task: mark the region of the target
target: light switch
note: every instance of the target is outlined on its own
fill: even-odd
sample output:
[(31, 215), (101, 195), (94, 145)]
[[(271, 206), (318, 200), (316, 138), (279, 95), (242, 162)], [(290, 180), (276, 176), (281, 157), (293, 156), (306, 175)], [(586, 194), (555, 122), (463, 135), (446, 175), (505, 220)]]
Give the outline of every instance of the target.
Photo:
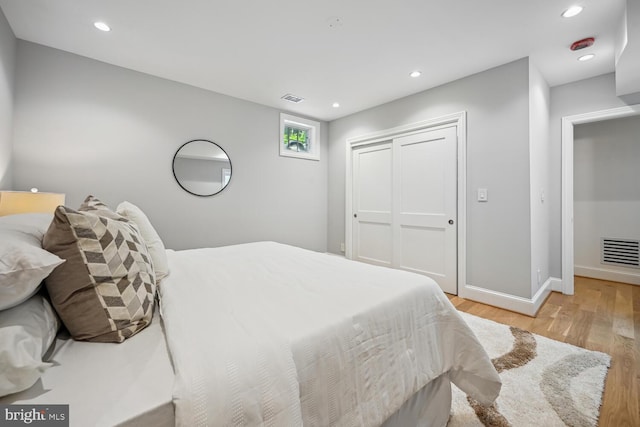
[(488, 200), (488, 192), (486, 188), (480, 188), (478, 189), (478, 193), (477, 200), (480, 202), (487, 202)]

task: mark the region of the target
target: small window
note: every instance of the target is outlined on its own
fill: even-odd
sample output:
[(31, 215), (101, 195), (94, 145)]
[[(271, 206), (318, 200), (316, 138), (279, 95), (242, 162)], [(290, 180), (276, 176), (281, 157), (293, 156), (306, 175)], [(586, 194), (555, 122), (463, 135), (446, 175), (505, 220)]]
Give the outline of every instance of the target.
[(280, 118), (280, 139), (279, 144), (281, 156), (294, 157), (315, 160), (319, 160), (319, 150), (320, 146), (319, 131), (320, 124), (318, 122), (281, 113)]

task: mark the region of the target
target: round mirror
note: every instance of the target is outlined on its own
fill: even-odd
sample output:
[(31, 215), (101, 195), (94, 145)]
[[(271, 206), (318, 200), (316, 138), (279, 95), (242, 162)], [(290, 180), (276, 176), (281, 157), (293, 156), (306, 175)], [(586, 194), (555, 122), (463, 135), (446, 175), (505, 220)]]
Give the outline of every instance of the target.
[(173, 159), (173, 173), (176, 180), (183, 189), (192, 194), (199, 196), (212, 196), (223, 190), (229, 183), (232, 171), (231, 162), (226, 152), (214, 142), (206, 140), (192, 140), (182, 145), (177, 151)]

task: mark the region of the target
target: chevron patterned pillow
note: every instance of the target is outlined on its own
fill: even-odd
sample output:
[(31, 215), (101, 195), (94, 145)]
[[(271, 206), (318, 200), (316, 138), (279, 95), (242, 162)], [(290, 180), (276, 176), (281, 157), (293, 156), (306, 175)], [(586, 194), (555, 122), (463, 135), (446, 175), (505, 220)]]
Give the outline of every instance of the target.
[(43, 248), (67, 261), (49, 275), (45, 282), (54, 307), (74, 339), (103, 342), (121, 342), (143, 329), (151, 322), (156, 288), (155, 277), (151, 258), (140, 234), (134, 223), (115, 213), (93, 196), (89, 196), (77, 211), (63, 206), (57, 208), (52, 222), (43, 240)]

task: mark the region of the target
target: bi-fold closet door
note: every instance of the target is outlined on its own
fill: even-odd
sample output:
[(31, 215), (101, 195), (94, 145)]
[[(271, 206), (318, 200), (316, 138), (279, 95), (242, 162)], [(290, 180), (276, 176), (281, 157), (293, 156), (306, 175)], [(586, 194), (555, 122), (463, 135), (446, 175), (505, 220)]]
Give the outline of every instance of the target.
[(426, 275), (434, 279), (445, 292), (457, 294), (457, 150), (456, 131), (455, 126), (397, 137), (392, 140), (354, 147), (352, 154), (352, 198), (352, 258), (364, 262), (406, 270)]

